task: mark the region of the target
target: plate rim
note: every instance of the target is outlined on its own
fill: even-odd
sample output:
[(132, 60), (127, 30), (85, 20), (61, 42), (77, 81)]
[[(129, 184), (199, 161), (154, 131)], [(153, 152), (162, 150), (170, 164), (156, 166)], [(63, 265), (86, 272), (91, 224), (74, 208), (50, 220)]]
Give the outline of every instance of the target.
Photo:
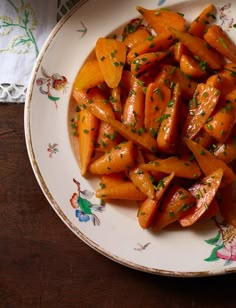
[[(27, 152), (34, 175), (46, 199), (57, 215), (62, 221), (74, 234), (76, 236), (92, 249), (111, 260), (117, 263), (132, 269), (147, 273), (163, 276), (187, 278), (216, 276), (235, 273), (236, 271), (236, 267), (199, 271), (180, 271), (160, 269), (137, 264), (115, 255), (101, 247), (82, 232), (70, 220), (63, 211), (60, 206), (55, 200), (53, 196), (49, 190), (40, 170), (33, 147), (30, 116), (31, 114), (32, 98), (35, 84), (36, 76), (41, 66), (44, 57), (53, 40), (60, 30), (66, 23), (79, 9), (90, 0), (82, 0), (74, 6), (54, 27), (50, 33), (42, 47), (34, 65), (29, 81), (26, 96), (24, 110), (24, 133)], [(174, 0), (174, 3), (189, 1), (187, 0), (182, 0), (178, 1)]]

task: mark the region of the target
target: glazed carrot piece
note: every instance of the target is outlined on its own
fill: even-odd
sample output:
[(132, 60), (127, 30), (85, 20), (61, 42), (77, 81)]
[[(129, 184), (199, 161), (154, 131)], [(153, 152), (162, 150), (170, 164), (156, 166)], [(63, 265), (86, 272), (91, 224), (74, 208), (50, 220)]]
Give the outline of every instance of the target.
[(99, 126), (99, 120), (92, 114), (86, 109), (84, 109), (80, 111), (79, 118), (78, 133), (79, 153), (79, 158), (81, 174), (83, 176), (86, 174), (88, 167), (89, 164), (94, 151), (94, 145)]
[(164, 159), (157, 159), (154, 161), (145, 164), (140, 166), (143, 170), (151, 171), (156, 172), (163, 172), (169, 174), (173, 172), (175, 173), (175, 176), (190, 179), (196, 179), (201, 176), (201, 171), (197, 164), (195, 160), (193, 160), (191, 155), (182, 155), (182, 157), (172, 156), (169, 157)]
[(146, 199), (146, 195), (139, 191), (137, 187), (131, 182), (126, 181), (128, 182), (119, 183), (119, 185), (112, 186), (110, 185), (103, 188), (97, 190), (96, 193), (96, 197), (104, 200), (111, 199), (129, 200), (142, 201)]
[(138, 220), (139, 224), (143, 229), (147, 229), (148, 228), (152, 225), (153, 221), (154, 220), (160, 203), (164, 194), (167, 190), (170, 184), (174, 177), (174, 173), (173, 173), (168, 176), (167, 176), (160, 180), (157, 186), (157, 192), (156, 190), (155, 200), (148, 198), (140, 205), (138, 212)]
[(198, 83), (192, 80), (182, 72), (181, 71), (177, 66), (169, 65), (170, 64), (159, 65), (159, 72), (155, 78), (155, 82), (161, 83), (166, 85), (167, 86), (171, 87), (175, 84), (177, 83), (180, 85), (183, 97), (188, 100), (193, 98), (194, 93)]
[(101, 178), (100, 187), (103, 188), (110, 186), (114, 186), (119, 185), (128, 181), (129, 181), (128, 177), (127, 177), (125, 172), (119, 172), (121, 173), (104, 174)]
[(223, 175), (224, 175), (221, 183), (221, 187), (227, 186), (227, 185), (232, 183), (235, 180), (236, 176), (230, 167), (223, 161), (215, 157), (215, 156), (200, 145), (192, 140), (185, 138), (185, 142), (189, 148), (192, 152), (200, 167), (204, 174), (207, 176), (213, 172), (217, 169), (223, 169), (224, 173)]
[(215, 88), (203, 83), (199, 83), (197, 87), (191, 103), (189, 108), (189, 112), (182, 131), (183, 135), (191, 139), (193, 139), (201, 129), (213, 112), (219, 100), (220, 96), (220, 91)]
[(112, 105), (114, 113), (115, 113), (115, 117), (117, 120), (121, 120), (121, 116), (123, 112), (123, 108), (121, 100), (121, 93), (122, 91), (120, 86), (117, 87), (112, 89), (111, 92), (111, 96), (109, 98), (110, 104)]
[(123, 42), (113, 39), (103, 38), (99, 38), (96, 43), (95, 51), (100, 68), (106, 82), (109, 87), (113, 88), (117, 87), (121, 79), (123, 69), (126, 59), (126, 48)]
[(123, 140), (121, 140), (121, 136), (115, 131), (111, 125), (103, 121), (101, 121), (96, 140), (97, 140), (96, 149), (98, 151), (103, 151), (101, 152), (112, 150), (110, 149), (117, 145)]
[(130, 141), (126, 142), (124, 142), (119, 144), (119, 145), (114, 147), (96, 160), (90, 164), (89, 169), (90, 172), (94, 174), (108, 174), (112, 173), (121, 172), (130, 169), (134, 165), (135, 161), (135, 151), (133, 143)]
[(164, 51), (168, 50), (171, 45), (173, 44), (174, 40), (174, 36), (169, 33), (163, 33), (156, 36), (150, 36), (145, 40), (138, 44), (137, 44), (128, 52), (127, 57), (127, 62), (131, 64), (136, 57), (146, 53), (153, 52)]
[(158, 119), (156, 120), (160, 121), (160, 126), (157, 137), (157, 147), (159, 151), (170, 154), (176, 153), (177, 146), (178, 142), (178, 130), (179, 110), (180, 106), (181, 94), (180, 85), (176, 84), (173, 90), (173, 94), (172, 98), (168, 103), (164, 114)]
[(78, 73), (74, 82), (73, 87), (76, 91), (82, 90), (86, 90), (94, 87), (104, 82), (104, 78), (97, 60), (90, 60), (92, 61), (87, 61), (82, 67)]
[(196, 206), (190, 209), (187, 214), (183, 216), (179, 219), (179, 223), (180, 223), (182, 227), (187, 227), (192, 225), (201, 218), (203, 214), (207, 212), (210, 205), (213, 200), (220, 185), (223, 175), (223, 169), (217, 169), (209, 175), (204, 178), (196, 183), (187, 190), (196, 198)]
[(173, 56), (175, 60), (175, 61), (179, 63), (182, 56), (182, 55), (189, 54), (189, 52), (188, 52), (186, 47), (180, 42), (178, 42), (173, 45)]
[(204, 69), (198, 61), (191, 55), (183, 54), (180, 59), (180, 67), (181, 71), (185, 73), (187, 76), (191, 76), (193, 78), (200, 78), (204, 76), (205, 75), (205, 71)]
[(212, 148), (213, 152), (214, 155), (218, 158), (228, 163), (236, 159), (236, 129), (234, 128), (229, 138), (224, 143), (220, 143), (214, 144)]
[(145, 95), (143, 91), (143, 87), (142, 85), (136, 77), (132, 75), (131, 78), (131, 85), (129, 94), (124, 106), (124, 111), (122, 117), (122, 122), (127, 125), (131, 126), (133, 128), (138, 130), (144, 127), (144, 107)]
[(156, 136), (158, 128), (161, 124), (156, 120), (159, 119), (163, 115), (166, 109), (168, 103), (171, 99), (171, 91), (165, 84), (161, 84), (154, 82), (152, 82), (147, 86), (145, 100), (145, 110), (144, 125), (148, 132), (154, 137)]
[(204, 40), (198, 37), (194, 36), (193, 37), (190, 33), (184, 32), (179, 31), (173, 28), (170, 28), (171, 33), (185, 45), (193, 55), (198, 57), (201, 61), (205, 61), (211, 69), (220, 69), (224, 64), (224, 59), (222, 55), (221, 55), (216, 51), (208, 46)]
[(236, 64), (232, 63), (226, 63), (220, 72), (222, 75), (228, 79), (230, 79), (236, 86)]
[(207, 79), (206, 84), (213, 87), (214, 87), (220, 91), (220, 96), (221, 100), (223, 98), (235, 88), (235, 81), (231, 78), (226, 77), (223, 73), (219, 73), (217, 74), (212, 75)]
[(150, 53), (145, 53), (139, 56), (135, 57), (135, 58), (131, 63), (131, 73), (137, 77), (141, 74), (145, 72), (147, 72), (159, 62), (165, 58), (168, 54), (167, 52), (148, 52)]
[(235, 123), (236, 123), (236, 90), (233, 90), (225, 96), (223, 101), (221, 103), (220, 108), (217, 109), (208, 120), (206, 124), (205, 123), (204, 128), (208, 133), (208, 134), (215, 138), (218, 142), (222, 142), (223, 143), (227, 140), (231, 133)]
[(161, 206), (159, 207), (157, 215), (152, 227), (153, 231), (159, 231), (168, 225), (180, 219), (184, 215), (193, 207), (195, 206), (196, 199), (190, 192), (175, 183), (167, 192), (164, 197)]
[(219, 205), (217, 200), (216, 199), (215, 197), (210, 204), (207, 210), (208, 211), (205, 211), (201, 217), (203, 219), (211, 218), (217, 215), (220, 211)]
[[(128, 175), (130, 179), (138, 189), (144, 193), (149, 199), (154, 199), (154, 187), (152, 181), (148, 172), (143, 170), (138, 166), (136, 168), (136, 166), (130, 170), (128, 174)], [(141, 151), (137, 151), (136, 161), (138, 165), (144, 163), (144, 160)]]
[(154, 30), (157, 34), (164, 33), (170, 33), (169, 31), (169, 27), (174, 27), (179, 30), (184, 32), (185, 28), (185, 20), (182, 14), (177, 14), (179, 13), (170, 10), (164, 9), (149, 10), (140, 6), (135, 7), (139, 13), (144, 17)]
[(229, 184), (231, 185), (225, 186), (226, 187), (220, 189), (220, 200), (219, 202), (220, 212), (224, 219), (226, 223), (236, 227), (236, 211), (234, 201), (235, 203), (234, 194), (234, 188), (233, 184)]
[(147, 39), (151, 35), (149, 30), (146, 28), (139, 28), (139, 29), (126, 35), (123, 41), (123, 42), (128, 49), (130, 49), (134, 47), (136, 45), (142, 42)]
[(210, 26), (207, 31), (204, 35), (204, 38), (207, 43), (216, 50), (222, 55), (229, 60), (234, 63), (236, 63), (236, 47), (235, 43), (231, 40), (227, 33), (219, 26), (214, 24), (215, 25)]
[(188, 32), (193, 35), (198, 37), (203, 38), (204, 34), (206, 31), (209, 24), (212, 20), (213, 19), (215, 19), (214, 14), (215, 9), (213, 5), (214, 4), (209, 4), (199, 15), (196, 19), (192, 21), (189, 27)]
[(213, 137), (212, 137), (203, 129), (201, 129), (193, 139), (196, 142), (203, 146), (204, 148), (209, 149), (212, 144), (214, 144), (215, 141)]

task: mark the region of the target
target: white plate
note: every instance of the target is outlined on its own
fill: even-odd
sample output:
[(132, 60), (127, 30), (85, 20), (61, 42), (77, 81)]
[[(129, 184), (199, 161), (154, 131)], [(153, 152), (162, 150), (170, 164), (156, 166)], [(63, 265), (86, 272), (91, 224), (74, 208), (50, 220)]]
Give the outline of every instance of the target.
[[(106, 204), (101, 212), (97, 210), (100, 202), (94, 195), (95, 190), (98, 186), (98, 182), (94, 180), (87, 180), (81, 177), (79, 167), (71, 146), (70, 137), (71, 133), (68, 113), (70, 96), (73, 82), (78, 71), (86, 58), (93, 48), (98, 37), (105, 36), (139, 15), (134, 8), (138, 5), (148, 8), (170, 6), (179, 12), (184, 13), (187, 20), (195, 18), (206, 5), (205, 0), (192, 0), (186, 1), (168, 0), (164, 1), (126, 0), (113, 1), (109, 0), (91, 0), (80, 2), (53, 30), (39, 56), (32, 75), (25, 108), (25, 132), (28, 151), (31, 163), (36, 177), (44, 193), (54, 210), (68, 227), (84, 242), (107, 257), (124, 265), (140, 270), (151, 273), (174, 276), (204, 276), (228, 273), (236, 270), (235, 256), (236, 243), (236, 232), (228, 226), (224, 227), (212, 220), (201, 223), (192, 228), (182, 229), (175, 226), (156, 234), (140, 228), (137, 222), (137, 208), (124, 203), (117, 205)], [(229, 34), (232, 38), (236, 38), (235, 18), (236, 14), (236, 2), (215, 0), (214, 3), (217, 9), (217, 21)], [(77, 184), (73, 180), (79, 181), (82, 192), (81, 196), (89, 201), (91, 206), (91, 212), (83, 213), (81, 207), (73, 208), (70, 202), (71, 198), (77, 199)], [(223, 241), (226, 232), (230, 232), (232, 241)]]

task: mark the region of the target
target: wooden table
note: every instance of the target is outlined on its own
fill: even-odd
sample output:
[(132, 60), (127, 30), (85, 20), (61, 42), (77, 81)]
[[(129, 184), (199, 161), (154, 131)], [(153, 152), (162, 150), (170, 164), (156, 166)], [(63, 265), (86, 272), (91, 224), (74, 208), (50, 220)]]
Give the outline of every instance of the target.
[(236, 275), (204, 278), (176, 278), (157, 276), (136, 271), (116, 263), (97, 253), (76, 237), (64, 224), (58, 217), (46, 200), (35, 179), (29, 161), (25, 146), (23, 122), (24, 104), (0, 104), (0, 307), (8, 308), (15, 307), (51, 307), (136, 307), (173, 307), (178, 308), (197, 307), (201, 308), (208, 307), (236, 307), (235, 296)]

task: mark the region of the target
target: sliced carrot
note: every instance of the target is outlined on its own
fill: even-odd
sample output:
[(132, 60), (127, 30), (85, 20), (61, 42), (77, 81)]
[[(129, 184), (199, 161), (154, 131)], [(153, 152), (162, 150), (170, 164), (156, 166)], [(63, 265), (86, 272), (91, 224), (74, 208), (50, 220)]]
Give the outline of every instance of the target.
[(161, 84), (153, 82), (152, 81), (147, 87), (145, 99), (145, 112), (144, 125), (148, 132), (154, 137), (156, 136), (158, 128), (161, 124), (156, 120), (161, 118), (165, 111), (168, 103), (171, 99), (171, 91), (165, 84)]
[(174, 172), (177, 177), (179, 177), (191, 179), (196, 179), (201, 176), (201, 171), (197, 164), (195, 160), (193, 160), (191, 155), (183, 155), (182, 157), (172, 156), (169, 157), (165, 159), (157, 159), (154, 161), (140, 166), (144, 170), (156, 172), (163, 172), (169, 174), (173, 172)]
[(204, 148), (209, 149), (212, 144), (214, 144), (215, 141), (213, 137), (212, 137), (203, 129), (201, 129), (193, 139), (196, 142), (203, 146)]
[(128, 49), (130, 49), (136, 45), (142, 42), (147, 39), (151, 35), (149, 30), (146, 28), (139, 28), (137, 30), (126, 35), (123, 41), (125, 45)]
[(178, 39), (190, 50), (193, 55), (198, 57), (201, 61), (205, 61), (211, 69), (219, 69), (223, 66), (224, 62), (224, 58), (216, 51), (207, 45), (205, 41), (199, 37), (193, 36), (190, 33), (184, 32), (179, 31), (173, 28), (170, 28), (171, 33)]
[(117, 145), (123, 140), (121, 140), (121, 136), (115, 131), (111, 125), (103, 121), (101, 121), (97, 137), (96, 150), (99, 151), (103, 151), (101, 152), (112, 150), (110, 149)]
[(219, 204), (215, 197), (210, 204), (207, 211), (205, 211), (205, 213), (200, 217), (203, 219), (211, 218), (217, 215), (220, 211)]
[(104, 82), (104, 78), (97, 60), (90, 60), (92, 61), (87, 61), (82, 67), (78, 73), (76, 77), (73, 85), (73, 89), (77, 91), (82, 90), (86, 90), (94, 87)]
[[(139, 190), (143, 192), (148, 198), (153, 199), (154, 199), (154, 188), (150, 175), (147, 171), (142, 170), (139, 166), (138, 166), (131, 169), (130, 170), (128, 174), (128, 175), (131, 180)], [(144, 160), (141, 151), (137, 151), (136, 161), (138, 165), (144, 163)]]
[(135, 159), (135, 151), (133, 143), (129, 141), (119, 144), (120, 145), (114, 147), (108, 152), (107, 152), (96, 160), (90, 164), (89, 169), (90, 172), (94, 174), (108, 174), (112, 173), (121, 172), (129, 169), (133, 166), (135, 162), (134, 157)]
[(220, 91), (213, 87), (203, 83), (199, 83), (197, 87), (190, 106), (188, 115), (184, 125), (183, 131), (183, 135), (189, 137), (187, 138), (193, 139), (201, 129), (213, 112), (219, 100), (220, 96)]
[(204, 38), (207, 43), (216, 50), (222, 55), (234, 63), (236, 63), (236, 47), (235, 43), (231, 40), (227, 33), (218, 25), (214, 24), (208, 28), (206, 33), (204, 34)]
[(188, 191), (176, 184), (174, 184), (167, 192), (163, 199), (161, 206), (159, 207), (157, 215), (152, 228), (154, 232), (162, 229), (168, 225), (178, 220), (190, 210), (195, 204), (196, 200), (194, 196)]
[(218, 158), (226, 162), (227, 163), (234, 161), (236, 158), (236, 132), (235, 134), (236, 129), (233, 129), (233, 131), (229, 138), (223, 143), (218, 143), (213, 145), (212, 148), (214, 155)]
[(180, 59), (180, 67), (181, 71), (185, 73), (187, 75), (192, 77), (193, 78), (199, 78), (203, 77), (206, 73), (205, 74), (205, 69), (201, 66), (200, 62), (199, 62), (191, 55), (183, 54)]
[(183, 15), (173, 11), (165, 9), (161, 9), (151, 10), (144, 8), (140, 6), (135, 7), (139, 13), (144, 17), (157, 34), (164, 33), (169, 33), (169, 27), (174, 27), (180, 31), (184, 31), (185, 29), (185, 20), (183, 16)]
[(115, 113), (115, 117), (117, 120), (121, 120), (121, 116), (123, 112), (123, 106), (121, 101), (121, 97), (122, 93), (121, 86), (119, 86), (117, 87), (112, 89), (111, 92), (111, 96), (109, 98), (110, 104), (112, 105), (114, 113)]
[(184, 98), (188, 100), (192, 98), (198, 83), (192, 80), (186, 75), (176, 66), (166, 64), (164, 65), (160, 65), (159, 68), (159, 72), (155, 78), (155, 82), (161, 83), (166, 85), (167, 86), (171, 87), (178, 82), (181, 87), (182, 94)]
[(223, 98), (235, 88), (235, 81), (230, 78), (226, 77), (223, 73), (219, 73), (217, 74), (212, 75), (207, 79), (206, 84), (213, 87), (214, 87), (220, 91), (220, 95), (221, 99)]
[(152, 225), (153, 221), (154, 220), (160, 203), (164, 194), (168, 188), (171, 182), (174, 177), (174, 173), (173, 173), (168, 176), (164, 177), (159, 183), (159, 185), (157, 185), (157, 189), (155, 198), (154, 200), (147, 198), (140, 206), (138, 212), (138, 221), (140, 226), (144, 229), (148, 228)]
[(182, 56), (182, 55), (189, 54), (189, 52), (188, 52), (186, 47), (180, 42), (178, 42), (174, 44), (173, 49), (173, 56), (175, 60), (175, 61), (179, 63)]
[(95, 51), (100, 68), (106, 82), (109, 87), (113, 88), (117, 87), (121, 79), (123, 69), (126, 59), (126, 48), (123, 42), (113, 39), (103, 38), (99, 38), (96, 43)]
[(188, 32), (195, 36), (202, 38), (203, 38), (204, 34), (205, 33), (210, 22), (215, 18), (214, 15), (215, 8), (214, 8), (213, 4), (209, 4), (199, 15), (196, 19), (192, 21), (189, 27)]
[(235, 188), (234, 188), (233, 184), (231, 184), (221, 189), (220, 190), (220, 198), (219, 202), (220, 212), (224, 219), (226, 223), (236, 227), (236, 210), (234, 202), (235, 202), (234, 196), (234, 192)]
[(105, 174), (101, 177), (100, 187), (103, 188), (107, 187), (108, 186), (114, 186), (119, 185), (128, 181), (129, 181), (128, 177), (126, 176), (125, 172), (123, 172), (119, 173)]
[(236, 176), (230, 167), (223, 161), (215, 157), (215, 156), (200, 145), (192, 140), (185, 138), (185, 142), (189, 148), (191, 150), (199, 165), (204, 174), (207, 176), (213, 172), (217, 169), (223, 169), (224, 173), (224, 175), (221, 183), (221, 187), (225, 186), (232, 183), (235, 180)]
[(181, 99), (181, 92), (180, 85), (176, 84), (173, 91), (173, 95), (171, 99), (168, 103), (165, 112), (157, 121), (160, 121), (160, 126), (157, 137), (157, 146), (159, 151), (170, 154), (176, 153), (176, 151), (178, 143), (179, 136), (178, 129), (179, 111)]
[(184, 227), (187, 227), (192, 225), (201, 218), (203, 214), (207, 211), (217, 192), (221, 182), (223, 175), (223, 169), (217, 169), (209, 175), (204, 178), (200, 181), (194, 184), (188, 189), (191, 194), (196, 198), (196, 206), (190, 209), (187, 214), (183, 216), (179, 219), (179, 223)]
[(236, 64), (229, 62), (231, 63), (226, 63), (220, 72), (222, 75), (229, 79), (236, 85)]
[(212, 115), (204, 126), (204, 128), (208, 133), (210, 135), (215, 138), (218, 142), (222, 142), (223, 143), (227, 140), (231, 133), (235, 123), (236, 123), (236, 90), (233, 90), (225, 96), (219, 107)]
[(137, 44), (128, 52), (127, 57), (127, 61), (128, 63), (132, 63), (135, 58), (143, 54), (151, 52), (164, 51), (168, 50), (168, 49), (174, 41), (174, 36), (169, 33), (162, 33), (162, 34), (155, 36), (150, 36), (145, 40), (138, 44)]
[(135, 58), (131, 63), (131, 73), (136, 76), (136, 77), (145, 72), (147, 72), (159, 62), (165, 58), (168, 54), (167, 52), (148, 52), (150, 53), (145, 53), (136, 57)]
[(78, 134), (79, 154), (79, 158), (81, 175), (84, 176), (86, 173), (94, 151), (94, 145), (96, 140), (96, 136), (98, 131), (99, 125), (99, 120), (91, 113), (86, 109), (84, 109), (80, 111), (79, 117)]
[(135, 129), (140, 129), (144, 127), (144, 107), (145, 95), (143, 91), (143, 87), (142, 85), (136, 77), (132, 75), (131, 78), (131, 85), (129, 94), (124, 106), (124, 111), (122, 117), (122, 122), (125, 124), (130, 126)]
[(125, 183), (121, 183), (118, 185), (112, 186), (110, 185), (104, 188), (98, 189), (96, 192), (96, 197), (104, 200), (111, 199), (129, 200), (142, 201), (146, 199), (146, 195), (139, 191), (137, 187), (131, 182), (123, 182)]

